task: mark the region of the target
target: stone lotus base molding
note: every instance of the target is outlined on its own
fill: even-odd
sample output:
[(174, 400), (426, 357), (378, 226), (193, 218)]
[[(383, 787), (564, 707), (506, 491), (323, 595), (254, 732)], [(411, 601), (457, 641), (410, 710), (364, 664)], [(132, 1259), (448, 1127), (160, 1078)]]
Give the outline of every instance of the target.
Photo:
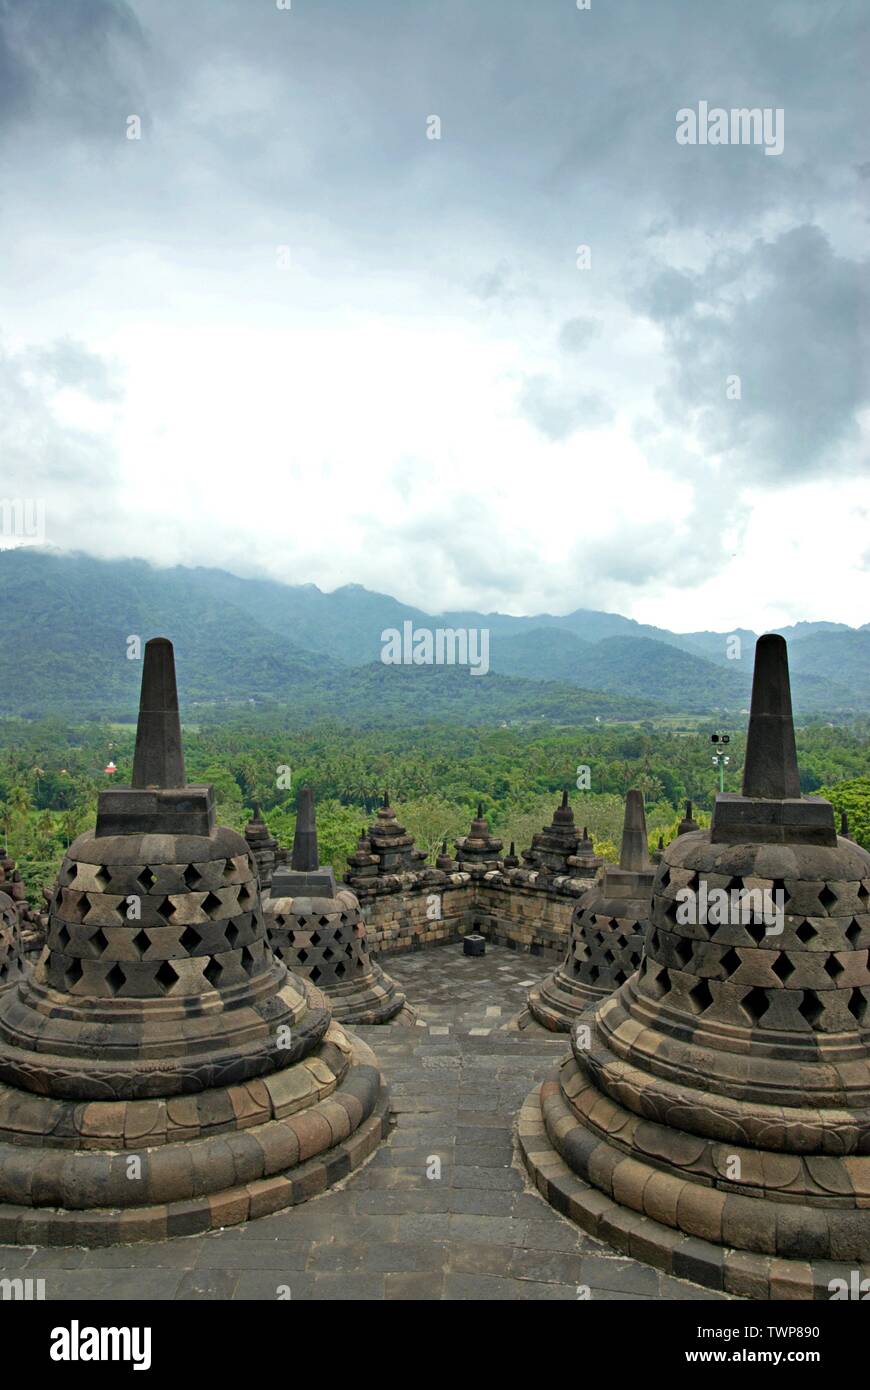
[[(830, 1280), (870, 1277), (870, 1154), (865, 1153), (870, 1117), (844, 1113), (842, 1135), (827, 1123), (825, 1152), (818, 1153), (819, 1114), (811, 1109), (790, 1115), (789, 1133), (784, 1132), (782, 1107), (736, 1103), (708, 1093), (677, 1088), (669, 1098), (664, 1087), (644, 1106), (641, 1093), (649, 1094), (649, 1077), (612, 1058), (606, 1064), (596, 1041), (590, 1056), (572, 1053), (557, 1072), (528, 1097), (518, 1118), (518, 1141), (526, 1167), (545, 1199), (591, 1234), (627, 1254), (673, 1275), (737, 1295), (758, 1299), (830, 1299)], [(715, 1137), (688, 1130), (702, 1111)], [(736, 1156), (740, 1160), (739, 1181), (727, 1177)], [(779, 1147), (755, 1148), (764, 1132)], [(618, 1103), (621, 1089), (637, 1108), (630, 1109)], [(615, 997), (602, 1008), (620, 1011)], [(677, 1114), (682, 1116), (681, 1129), (673, 1128)], [(592, 1025), (594, 1009), (584, 1016)]]
[[(81, 1102), (29, 1094), (0, 1085), (0, 1243), (101, 1246), (194, 1234), (250, 1220), (302, 1202), (347, 1176), (373, 1152), (388, 1131), (388, 1094), (371, 1049), (332, 1020), (318, 1049), (293, 1067), (234, 1085), (161, 1099)], [(325, 1002), (310, 989), (312, 1007)]]

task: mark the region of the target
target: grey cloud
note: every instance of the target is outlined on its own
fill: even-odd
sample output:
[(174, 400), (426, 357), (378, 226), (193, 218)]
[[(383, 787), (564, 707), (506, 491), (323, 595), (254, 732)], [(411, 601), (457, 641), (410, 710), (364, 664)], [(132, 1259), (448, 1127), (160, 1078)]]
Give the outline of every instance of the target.
[(565, 321), (561, 326), (558, 337), (559, 345), (563, 351), (571, 353), (581, 352), (587, 345), (601, 334), (603, 325), (600, 320), (583, 316), (578, 316)]
[[(725, 455), (731, 473), (750, 481), (777, 481), (821, 475), (831, 469), (855, 467), (856, 460), (839, 447), (858, 438), (857, 414), (870, 397), (870, 384), (866, 371), (870, 301), (866, 264), (837, 254), (820, 228), (805, 224), (767, 242), (757, 240), (747, 252), (714, 259), (704, 273), (689, 278), (676, 272), (654, 272), (636, 298), (663, 327), (670, 359), (671, 379), (663, 398), (664, 409), (676, 417), (689, 411), (710, 449)], [(726, 377), (739, 376), (741, 399), (727, 399)]]
[(553, 441), (563, 440), (579, 429), (595, 428), (607, 423), (612, 417), (612, 411), (607, 401), (597, 392), (579, 390), (570, 384), (542, 374), (525, 377), (519, 391), (520, 410), (540, 432)]

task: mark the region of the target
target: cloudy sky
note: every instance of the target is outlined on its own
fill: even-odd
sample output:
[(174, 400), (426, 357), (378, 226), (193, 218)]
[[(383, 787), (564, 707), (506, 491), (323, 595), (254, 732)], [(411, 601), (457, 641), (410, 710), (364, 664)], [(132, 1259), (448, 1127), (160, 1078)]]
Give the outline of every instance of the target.
[[(858, 0), (596, 0), (392, 0), (0, 0), (0, 497), (45, 499), (48, 543), (105, 555), (214, 566), (330, 588), (356, 581), (433, 611), (454, 606), (527, 613), (601, 607), (674, 629), (761, 627), (803, 619), (870, 620), (870, 524), (868, 298), (868, 5)], [(768, 156), (762, 144), (678, 144), (677, 111), (708, 107), (781, 109), (785, 148)]]

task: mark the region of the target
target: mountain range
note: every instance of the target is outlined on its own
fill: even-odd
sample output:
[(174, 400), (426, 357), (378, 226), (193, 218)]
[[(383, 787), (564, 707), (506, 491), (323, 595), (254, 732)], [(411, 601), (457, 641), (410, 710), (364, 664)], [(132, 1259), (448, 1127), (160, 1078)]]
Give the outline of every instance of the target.
[[(56, 713), (126, 718), (136, 709), (139, 663), (126, 657), (130, 636), (168, 635), (176, 644), (180, 693), (186, 705), (290, 704), (300, 722), (328, 714), (366, 725), (448, 718), (464, 724), (545, 718), (567, 724), (602, 719), (637, 719), (672, 712), (738, 716), (748, 705), (756, 633), (750, 631), (677, 633), (592, 609), (527, 617), (465, 611), (433, 615), (352, 583), (327, 594), (312, 584), (290, 586), (273, 580), (242, 578), (217, 568), (154, 567), (141, 559), (105, 560), (33, 547), (0, 551), (0, 714), (35, 716)], [(779, 629), (789, 640), (795, 709), (805, 713), (851, 713), (870, 709), (870, 623), (855, 629), (839, 623), (812, 622)], [(489, 673), (473, 677), (464, 666), (384, 665), (382, 632), (411, 623), (413, 630), (470, 629), (489, 632)]]

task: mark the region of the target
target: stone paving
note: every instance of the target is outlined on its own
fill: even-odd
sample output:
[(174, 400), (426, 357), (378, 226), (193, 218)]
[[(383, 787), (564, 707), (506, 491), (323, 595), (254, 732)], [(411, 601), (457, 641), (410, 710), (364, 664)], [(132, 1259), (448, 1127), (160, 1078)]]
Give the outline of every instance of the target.
[(522, 1101), (565, 1053), (567, 1039), (532, 1024), (520, 1031), (515, 1026), (529, 987), (550, 973), (553, 964), (488, 944), (485, 958), (464, 957), (461, 945), (442, 946), (389, 960), (389, 970), (419, 1014), (418, 1026), (357, 1027), (355, 1031), (375, 1049), (390, 1085), (396, 1126), (368, 1164), (339, 1186), (305, 1204), (244, 1226), (166, 1242), (92, 1250), (0, 1247), (0, 1279), (44, 1279), (46, 1300), (145, 1299), (439, 1300), (718, 1299), (725, 1296), (670, 1277), (610, 1250), (551, 1209), (531, 1186), (514, 1148), (513, 1125)]

